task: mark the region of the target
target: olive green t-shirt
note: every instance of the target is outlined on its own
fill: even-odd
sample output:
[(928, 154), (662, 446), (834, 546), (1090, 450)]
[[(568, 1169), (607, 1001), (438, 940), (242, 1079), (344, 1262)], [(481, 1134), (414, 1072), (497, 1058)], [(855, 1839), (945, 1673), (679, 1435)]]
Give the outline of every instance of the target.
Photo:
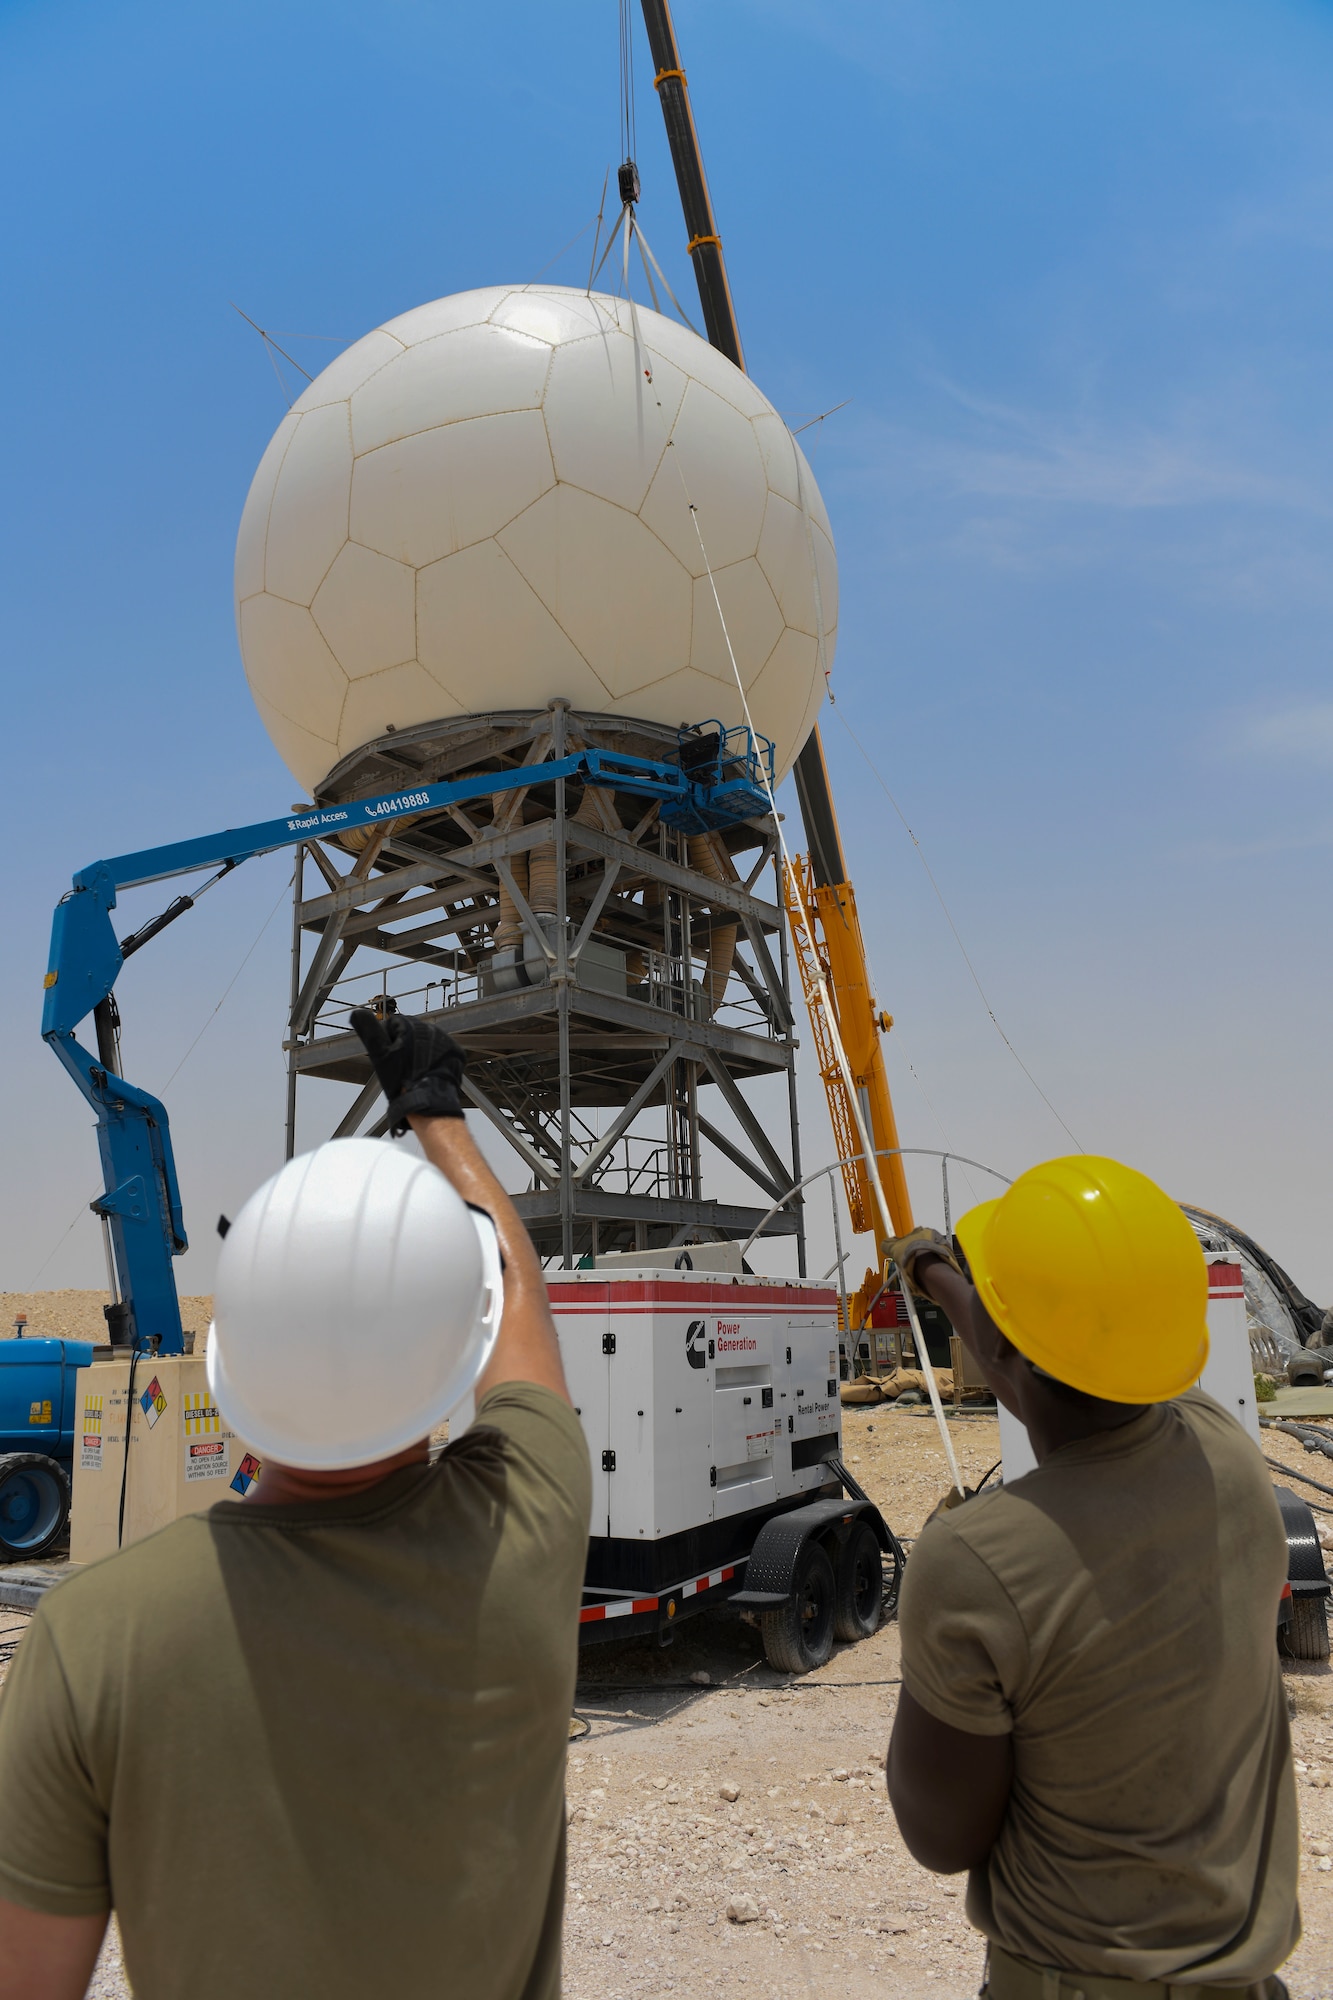
[(548, 1389), (510, 1382), (484, 1397), (473, 1426), (431, 1468), (413, 1467), (348, 1500), (285, 1506), (223, 1504), (182, 1520), (63, 1583), (37, 1610), (0, 1699), (0, 1895), (43, 1913), (116, 1911), (135, 2000), (357, 2000), (462, 1994), (469, 2000), (553, 2000), (559, 1992), (564, 1870), (564, 1778), (591, 1489), (587, 1451), (576, 1413)]
[(1065, 1447), (1033, 1472), (930, 1521), (907, 1563), (901, 1605), (904, 1686), (936, 1718), (970, 1734), (1013, 1734), (1014, 1783), (1006, 1819), (986, 1865), (972, 1872), (967, 1906), (973, 1921), (997, 1944), (1039, 1964), (1114, 1977), (1245, 1985), (1273, 1973), (1299, 1937), (1297, 1813), (1288, 1724), (1275, 1641), (1277, 1607), (1287, 1572), (1286, 1538), (1263, 1459), (1237, 1422), (1201, 1391), (1192, 1391), (1113, 1432)]

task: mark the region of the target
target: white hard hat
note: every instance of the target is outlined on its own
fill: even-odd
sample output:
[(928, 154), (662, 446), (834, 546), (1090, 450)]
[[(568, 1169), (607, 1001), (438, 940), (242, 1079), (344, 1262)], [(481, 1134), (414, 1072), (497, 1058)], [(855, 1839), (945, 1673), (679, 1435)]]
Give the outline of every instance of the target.
[(503, 1305), (499, 1247), (490, 1217), (466, 1204), (436, 1167), (385, 1140), (338, 1139), (291, 1161), (249, 1198), (228, 1231), (219, 1256), (207, 1353), (207, 1379), (223, 1419), (259, 1454), (310, 1470), (354, 1467), (391, 1455), (427, 1435), (473, 1388), (494, 1347)]

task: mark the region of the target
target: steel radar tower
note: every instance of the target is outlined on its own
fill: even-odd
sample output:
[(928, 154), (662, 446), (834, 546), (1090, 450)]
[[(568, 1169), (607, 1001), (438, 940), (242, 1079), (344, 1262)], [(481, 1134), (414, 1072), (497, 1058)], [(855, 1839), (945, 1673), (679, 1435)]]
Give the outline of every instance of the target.
[[(261, 462), (242, 518), (236, 564), (237, 619), (250, 690), (313, 815), (465, 780), (471, 796), (303, 843), (297, 859), (288, 1035), (287, 1148), (297, 1150), (305, 1085), (318, 1078), (357, 1086), (337, 1135), (383, 1131), (377, 1083), (346, 1017), (357, 1004), (422, 1011), (443, 1022), (467, 1050), (469, 1099), (504, 1138), (528, 1183), (517, 1202), (543, 1256), (556, 1262), (746, 1239), (756, 1227), (795, 1237), (800, 1274), (806, 1265), (800, 1196), (764, 1220), (802, 1177), (794, 1079), (796, 1035), (772, 793), (807, 737), (823, 691), (817, 605), (837, 611), (832, 532), (810, 471), (779, 415), (731, 360), (673, 319), (602, 292), (530, 285), (465, 293), (415, 309), (357, 342), (303, 393)], [(676, 771), (693, 801), (645, 797), (627, 774), (645, 762)], [(570, 755), (598, 758), (608, 781), (556, 773)], [(743, 1178), (727, 1199), (707, 1179), (719, 1157)]]

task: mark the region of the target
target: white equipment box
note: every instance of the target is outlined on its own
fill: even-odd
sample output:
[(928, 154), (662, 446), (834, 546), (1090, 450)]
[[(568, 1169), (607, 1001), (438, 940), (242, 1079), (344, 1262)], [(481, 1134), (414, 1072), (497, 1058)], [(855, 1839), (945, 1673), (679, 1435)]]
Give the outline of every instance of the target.
[[(592, 1537), (619, 1543), (662, 1543), (663, 1565), (634, 1563), (640, 1581), (661, 1566), (657, 1582), (735, 1538), (696, 1532), (790, 1502), (829, 1483), (826, 1461), (841, 1452), (836, 1294), (821, 1284), (754, 1277), (706, 1277), (694, 1271), (630, 1268), (553, 1273), (548, 1288), (570, 1392), (588, 1440), (593, 1468)], [(691, 1545), (666, 1549), (678, 1537)]]
[(258, 1476), (261, 1461), (223, 1422), (208, 1387), (204, 1357), (141, 1355), (135, 1364), (128, 1448), (125, 1440), (131, 1364), (127, 1355), (96, 1362), (79, 1373), (80, 1426), (76, 1429), (71, 1512), (71, 1561), (91, 1562), (217, 1500), (240, 1501)]

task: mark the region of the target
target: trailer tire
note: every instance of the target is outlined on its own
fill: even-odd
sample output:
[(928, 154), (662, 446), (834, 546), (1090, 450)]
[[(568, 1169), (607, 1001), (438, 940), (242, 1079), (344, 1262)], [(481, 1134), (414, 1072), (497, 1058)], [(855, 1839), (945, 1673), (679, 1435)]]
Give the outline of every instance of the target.
[(832, 1563), (820, 1544), (812, 1540), (803, 1547), (795, 1565), (790, 1596), (781, 1608), (762, 1614), (760, 1626), (767, 1662), (778, 1671), (802, 1675), (826, 1663), (833, 1649), (836, 1585)]
[(0, 1455), (0, 1556), (12, 1559), (32, 1559), (46, 1554), (58, 1541), (68, 1522), (71, 1492), (65, 1471), (58, 1462), (41, 1453), (22, 1452)]
[(854, 1642), (872, 1636), (881, 1623), (884, 1595), (881, 1549), (873, 1530), (865, 1520), (857, 1520), (839, 1550), (836, 1567), (834, 1634), (839, 1641)]
[(1278, 1643), (1280, 1652), (1287, 1657), (1300, 1660), (1327, 1661), (1330, 1656), (1330, 1642), (1326, 1599), (1315, 1594), (1292, 1597), (1290, 1622), (1279, 1630)]

